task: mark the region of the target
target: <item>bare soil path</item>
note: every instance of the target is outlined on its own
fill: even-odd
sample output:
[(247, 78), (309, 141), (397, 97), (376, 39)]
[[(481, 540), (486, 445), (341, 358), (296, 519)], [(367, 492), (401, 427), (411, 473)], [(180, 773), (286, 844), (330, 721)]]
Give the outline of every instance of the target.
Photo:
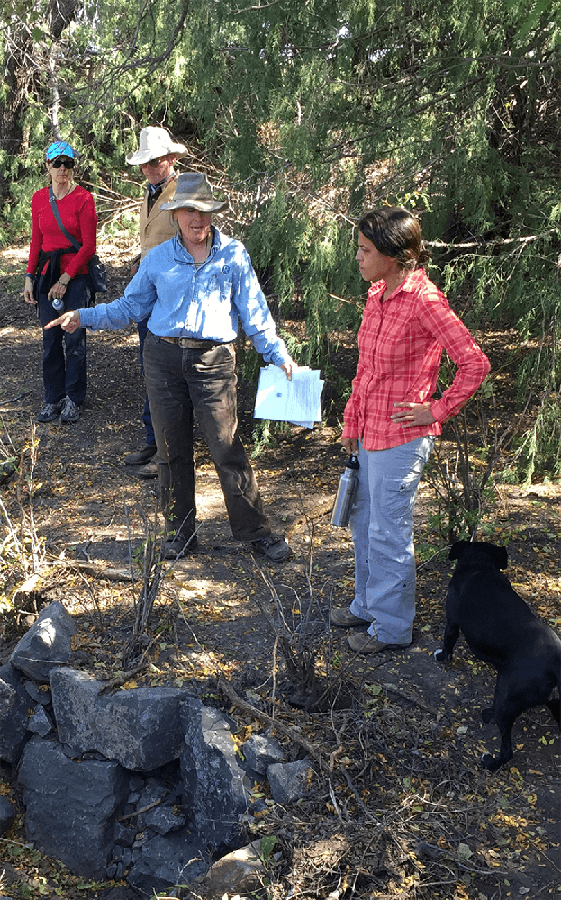
[[(210, 703), (229, 708), (240, 723), (240, 740), (262, 727), (259, 712), (276, 716), (295, 737), (281, 736), (291, 759), (304, 755), (298, 735), (317, 747), (316, 777), (310, 794), (292, 809), (274, 807), (260, 821), (258, 833), (275, 835), (283, 856), (269, 889), (270, 896), (445, 898), (561, 897), (561, 737), (544, 710), (533, 710), (516, 722), (514, 764), (491, 776), (479, 766), (481, 751), (498, 747), (496, 728), (481, 725), (480, 713), (492, 696), (494, 672), (474, 660), (462, 642), (452, 665), (440, 668), (432, 659), (443, 631), (445, 593), (450, 570), (445, 547), (430, 521), (434, 498), (430, 486), (422, 486), (418, 519), (418, 610), (414, 643), (407, 651), (370, 658), (354, 657), (346, 647), (345, 634), (328, 630), (329, 607), (352, 599), (353, 547), (347, 531), (330, 527), (329, 514), (343, 460), (335, 405), (326, 424), (309, 431), (292, 428), (259, 454), (254, 466), (274, 529), (286, 531), (295, 556), (281, 567), (263, 563), (231, 539), (219, 486), (204, 444), (197, 442), (199, 550), (167, 569), (149, 624), (145, 665), (126, 685), (181, 683)], [(77, 425), (32, 425), (42, 400), (40, 327), (10, 280), (0, 281), (0, 438), (20, 449), (36, 442), (32, 505), (35, 527), (46, 551), (44, 574), (31, 600), (39, 606), (60, 599), (77, 620), (76, 663), (101, 678), (119, 677), (140, 586), (139, 562), (148, 521), (155, 521), (155, 484), (137, 479), (121, 457), (144, 443), (140, 419), (144, 390), (139, 367), (136, 329), (88, 335), (89, 390), (86, 406)], [(488, 507), (484, 528), (496, 543), (508, 543), (511, 562), (507, 573), (519, 592), (559, 630), (561, 625), (561, 485), (541, 484), (526, 488), (502, 485)], [(125, 885), (82, 886), (49, 861), (18, 857), (14, 850), (25, 843), (18, 824), (0, 844), (0, 887), (13, 898), (55, 896), (128, 900)], [(284, 633), (302, 665), (312, 655), (318, 682), (311, 693), (288, 676), (280, 634)], [(25, 482), (18, 473), (0, 488), (0, 496), (14, 523), (30, 503)], [(0, 659), (4, 659), (31, 619), (8, 615), (0, 620)], [(240, 384), (240, 410), (244, 443), (251, 448), (253, 384)], [(108, 299), (119, 296), (129, 277), (116, 249), (107, 248), (103, 257), (113, 261)], [(233, 706), (219, 687), (222, 678), (256, 711), (253, 717)], [(13, 793), (10, 772), (0, 773), (0, 791)], [(26, 251), (14, 247), (14, 257), (22, 272)], [(352, 351), (340, 361), (352, 369)]]

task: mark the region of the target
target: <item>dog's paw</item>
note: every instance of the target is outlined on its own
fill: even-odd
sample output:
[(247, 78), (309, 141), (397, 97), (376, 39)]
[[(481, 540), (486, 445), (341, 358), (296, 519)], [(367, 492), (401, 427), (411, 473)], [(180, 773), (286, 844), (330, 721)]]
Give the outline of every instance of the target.
[[(481, 758), (481, 763), (485, 769), (491, 772), (495, 772), (509, 760), (507, 759), (502, 759), (500, 755), (496, 757), (490, 754), (484, 753)], [(512, 758), (512, 756), (508, 758)]]
[(481, 715), (482, 720), (485, 724), (489, 724), (494, 722), (494, 710), (491, 706), (490, 708), (486, 708), (482, 710)]
[(481, 757), (481, 763), (483, 767), (489, 771), (495, 771), (499, 768), (501, 764), (498, 758), (493, 756), (492, 754), (484, 753)]
[(446, 654), (444, 650), (440, 649), (441, 650), (434, 651), (433, 656), (435, 660), (439, 663), (446, 662), (451, 659), (451, 655)]

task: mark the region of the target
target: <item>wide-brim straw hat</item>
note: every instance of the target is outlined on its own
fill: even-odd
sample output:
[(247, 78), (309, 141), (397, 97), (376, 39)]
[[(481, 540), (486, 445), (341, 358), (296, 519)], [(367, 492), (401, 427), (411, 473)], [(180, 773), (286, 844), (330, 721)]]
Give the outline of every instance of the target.
[(213, 199), (213, 189), (205, 175), (193, 172), (179, 174), (177, 181), (176, 188), (173, 200), (160, 206), (162, 210), (173, 210), (188, 207), (204, 212), (218, 212), (226, 209), (229, 205), (228, 201), (217, 201)]
[(173, 141), (166, 129), (158, 127), (148, 126), (141, 130), (139, 141), (139, 149), (134, 153), (127, 156), (126, 160), (129, 165), (143, 165), (154, 159), (172, 154), (179, 158), (187, 155), (187, 150), (185, 146), (179, 143)]

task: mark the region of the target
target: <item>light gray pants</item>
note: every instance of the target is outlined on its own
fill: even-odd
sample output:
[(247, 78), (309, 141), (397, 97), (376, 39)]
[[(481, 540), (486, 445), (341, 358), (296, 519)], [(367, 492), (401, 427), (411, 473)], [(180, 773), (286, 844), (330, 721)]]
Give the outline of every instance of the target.
[(386, 643), (409, 644), (412, 639), (412, 628), (415, 611), (415, 564), (413, 539), (414, 507), (417, 490), (423, 469), (433, 448), (434, 437), (423, 437), (402, 445), (382, 451), (367, 451), (359, 445), (359, 480), (357, 497), (351, 512), (350, 524), (355, 550), (355, 597), (350, 607), (351, 613), (372, 622), (367, 631)]

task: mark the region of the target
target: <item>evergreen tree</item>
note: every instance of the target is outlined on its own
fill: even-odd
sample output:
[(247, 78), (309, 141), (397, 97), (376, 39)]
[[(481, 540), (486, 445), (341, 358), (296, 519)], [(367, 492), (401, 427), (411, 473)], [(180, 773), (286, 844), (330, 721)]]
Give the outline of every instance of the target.
[(495, 320), (540, 343), (540, 353), (524, 355), (519, 383), (525, 392), (532, 383), (539, 408), (540, 436), (528, 444), (527, 464), (533, 466), (537, 447), (549, 447), (551, 468), (559, 467), (559, 419), (555, 359), (557, 355), (560, 140), (559, 35), (561, 0), (436, 0), (432, 5), (418, 0), (380, 4), (374, 0), (342, 0), (337, 4), (280, 0), (259, 5), (238, 0), (186, 0), (172, 7), (157, 0), (133, 7), (107, 0), (51, 6), (39, 0), (25, 6), (3, 3), (0, 12), (3, 27), (5, 80), (0, 151), (5, 182), (0, 187), (11, 205), (3, 217), (22, 227), (17, 211), (30, 192), (21, 174), (38, 160), (55, 128), (87, 151), (92, 181), (102, 172), (105, 184), (127, 193), (121, 162), (144, 124), (164, 124), (196, 153), (198, 164), (217, 174), (231, 196), (238, 234), (246, 240), (254, 261), (285, 313), (296, 304), (305, 308), (308, 359), (322, 359), (331, 332), (359, 322), (361, 296), (365, 290), (354, 265), (354, 222), (364, 207), (400, 202), (421, 214), (424, 235), (434, 249), (433, 274), (472, 326)]

